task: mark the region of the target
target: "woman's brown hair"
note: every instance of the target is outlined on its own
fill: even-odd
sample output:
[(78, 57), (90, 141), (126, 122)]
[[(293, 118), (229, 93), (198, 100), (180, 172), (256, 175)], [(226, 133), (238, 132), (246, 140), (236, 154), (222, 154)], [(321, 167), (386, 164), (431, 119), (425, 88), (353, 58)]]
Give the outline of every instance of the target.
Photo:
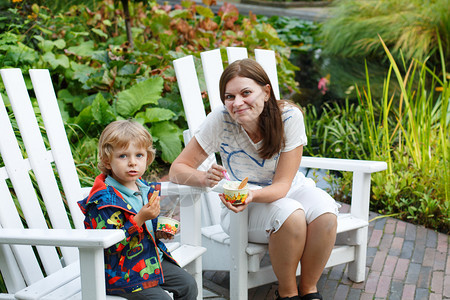
[(264, 108), (259, 117), (259, 130), (263, 137), (262, 144), (258, 151), (261, 158), (268, 159), (279, 153), (284, 146), (285, 142), (285, 138), (280, 105), (282, 105), (286, 102), (276, 100), (270, 80), (267, 74), (259, 63), (251, 59), (242, 59), (234, 62), (227, 67), (222, 74), (220, 79), (219, 86), (220, 96), (223, 103), (225, 102), (225, 91), (227, 83), (232, 79), (236, 77), (245, 77), (253, 80), (259, 85), (264, 87), (268, 84), (270, 87), (270, 92), (269, 99), (264, 104)]

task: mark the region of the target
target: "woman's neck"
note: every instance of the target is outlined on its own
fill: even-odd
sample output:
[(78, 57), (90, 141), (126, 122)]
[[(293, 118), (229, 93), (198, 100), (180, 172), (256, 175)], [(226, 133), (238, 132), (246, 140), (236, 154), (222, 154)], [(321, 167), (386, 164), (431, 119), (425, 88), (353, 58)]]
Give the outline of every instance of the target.
[(256, 126), (242, 126), (245, 131), (249, 137), (252, 141), (255, 144), (262, 140), (262, 137), (258, 127)]

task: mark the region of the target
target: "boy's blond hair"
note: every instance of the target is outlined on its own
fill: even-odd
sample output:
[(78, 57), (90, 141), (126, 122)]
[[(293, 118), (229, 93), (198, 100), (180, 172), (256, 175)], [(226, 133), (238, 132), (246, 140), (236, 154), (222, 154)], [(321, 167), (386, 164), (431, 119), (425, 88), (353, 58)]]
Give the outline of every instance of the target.
[(98, 160), (99, 158), (98, 168), (103, 174), (111, 175), (111, 170), (106, 168), (106, 164), (110, 161), (113, 150), (118, 149), (127, 148), (131, 142), (134, 142), (136, 146), (146, 149), (147, 153), (147, 166), (149, 166), (153, 161), (155, 157), (155, 150), (152, 146), (153, 142), (151, 135), (144, 127), (144, 126), (137, 122), (132, 120), (118, 120), (120, 121), (115, 121), (106, 126), (99, 139), (98, 150)]

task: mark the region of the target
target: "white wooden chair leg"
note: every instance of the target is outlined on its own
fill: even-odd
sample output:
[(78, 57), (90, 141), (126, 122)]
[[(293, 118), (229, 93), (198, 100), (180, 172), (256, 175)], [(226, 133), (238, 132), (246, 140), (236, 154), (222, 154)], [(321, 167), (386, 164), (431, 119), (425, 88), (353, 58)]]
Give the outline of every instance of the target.
[[(352, 201), (351, 210), (351, 214), (360, 219), (368, 221), (369, 208), (370, 202), (370, 193), (371, 175), (370, 173), (354, 172), (353, 176), (352, 193), (352, 199), (360, 199), (360, 201), (353, 203)], [(367, 252), (367, 235), (368, 233), (367, 226), (358, 230), (356, 234), (355, 260), (348, 265), (348, 275), (349, 279), (355, 282), (361, 282), (365, 280), (365, 267)]]
[[(366, 257), (367, 255), (367, 243), (361, 243), (355, 247), (355, 261), (348, 263), (348, 278), (354, 282), (363, 282), (365, 279)], [(357, 235), (367, 235), (368, 231), (367, 226), (363, 228), (359, 229)]]
[[(181, 224), (189, 224), (189, 226), (183, 226), (180, 233), (181, 234), (180, 241), (183, 244), (188, 244), (196, 246), (201, 246), (201, 218), (197, 217), (201, 215), (201, 202), (200, 198), (201, 194), (183, 195), (180, 203), (181, 207), (180, 212), (180, 216)], [(203, 285), (202, 278), (202, 258), (200, 257), (186, 267), (187, 271), (192, 274), (196, 281), (198, 290), (198, 295), (197, 299), (202, 300), (202, 294)]]
[(82, 275), (81, 280), (82, 298), (87, 299), (106, 300), (105, 289), (106, 289), (105, 284), (104, 257), (104, 249), (100, 248), (96, 249), (81, 248), (79, 249), (80, 261), (80, 270)]
[(248, 284), (248, 260), (246, 250), (248, 243), (248, 210), (245, 210), (237, 214), (231, 212), (230, 225), (230, 252), (232, 256), (231, 259), (232, 264), (230, 270), (230, 300), (248, 300), (248, 292), (247, 288)]

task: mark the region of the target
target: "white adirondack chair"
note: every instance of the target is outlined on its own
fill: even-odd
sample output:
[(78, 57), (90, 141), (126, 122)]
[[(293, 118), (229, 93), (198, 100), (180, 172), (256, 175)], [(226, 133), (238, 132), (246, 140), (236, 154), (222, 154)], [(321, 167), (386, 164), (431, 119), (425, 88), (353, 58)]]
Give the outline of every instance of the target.
[[(202, 239), (202, 245), (208, 249), (207, 253), (203, 256), (203, 270), (215, 270), (230, 271), (230, 293), (231, 299), (247, 299), (248, 289), (269, 283), (277, 280), (271, 266), (260, 266), (260, 261), (267, 251), (267, 245), (249, 243), (247, 235), (247, 211), (232, 215), (230, 232), (231, 236), (224, 233), (220, 225), (220, 199), (211, 191), (203, 200)], [(326, 267), (348, 263), (348, 276), (352, 281), (360, 282), (365, 280), (365, 272), (370, 185), (371, 181), (371, 173), (387, 169), (386, 162), (308, 157), (304, 156), (301, 162), (301, 167), (308, 168), (347, 171), (353, 172), (353, 182), (351, 212), (347, 214), (338, 214), (338, 240)], [(189, 128), (184, 134), (186, 144), (206, 117), (197, 75), (192, 55), (177, 59), (173, 62)], [(220, 49), (200, 53), (211, 109), (215, 109), (222, 106), (219, 94), (219, 81), (223, 68)], [(278, 79), (277, 75), (275, 53), (270, 50), (263, 50), (255, 49), (255, 58), (263, 67), (268, 74), (274, 90), (275, 96), (279, 99)], [(247, 57), (247, 48), (230, 47), (226, 49), (229, 63)], [(215, 159), (212, 155), (200, 168), (207, 169)], [(297, 275), (300, 275), (300, 265), (297, 270)]]
[[(105, 282), (103, 253), (104, 249), (122, 240), (125, 236), (121, 230), (85, 230), (83, 223), (84, 218), (76, 202), (82, 199), (91, 188), (81, 188), (48, 70), (29, 70), (50, 145), (50, 150), (46, 149), (34, 111), (22, 74), (19, 69), (4, 69), (0, 71), (15, 118), (8, 114), (4, 101), (0, 98), (0, 148), (1, 154), (0, 167), (0, 271), (6, 284), (8, 294), (0, 294), (0, 299), (84, 299), (88, 300), (111, 299), (123, 299), (119, 297), (105, 295)], [(200, 291), (202, 291), (202, 275), (201, 256), (206, 249), (201, 246), (200, 221), (200, 194), (205, 190), (184, 186), (180, 186), (167, 182), (162, 185), (162, 196), (180, 196), (182, 201), (180, 242), (168, 245), (174, 256), (182, 266), (195, 276)], [(17, 141), (18, 134), (14, 132), (12, 124), (17, 122), (25, 149), (21, 149)], [(47, 223), (41, 208), (45, 208), (51, 224)], [(39, 187), (34, 187), (31, 178), (35, 177)], [(63, 190), (58, 187), (57, 178), (60, 180)], [(44, 201), (39, 201), (37, 195), (41, 196)], [(26, 156), (21, 155), (26, 148)], [(198, 299), (202, 298), (201, 292)]]

